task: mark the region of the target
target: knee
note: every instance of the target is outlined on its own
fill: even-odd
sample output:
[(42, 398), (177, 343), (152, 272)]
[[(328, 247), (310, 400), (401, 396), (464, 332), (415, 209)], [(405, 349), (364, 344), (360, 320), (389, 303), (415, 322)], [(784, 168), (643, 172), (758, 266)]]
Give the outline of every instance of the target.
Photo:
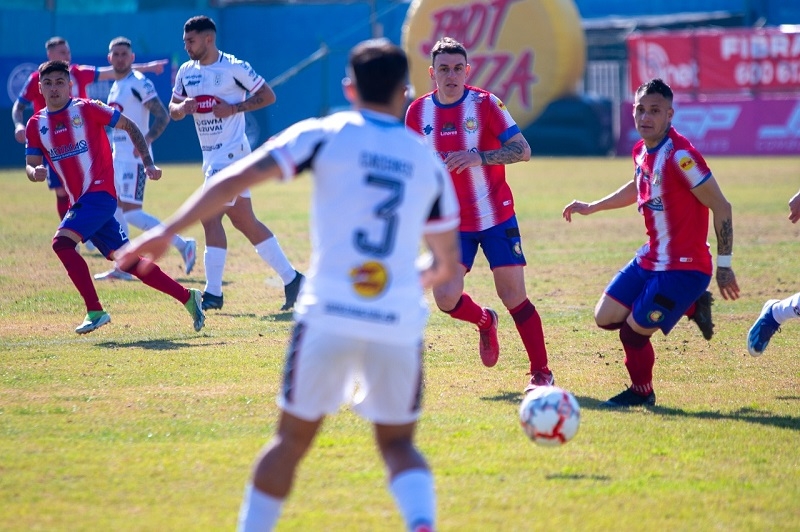
[(71, 249), (75, 250), (77, 243), (71, 239), (65, 236), (61, 235), (53, 238), (52, 243), (52, 248), (55, 253)]

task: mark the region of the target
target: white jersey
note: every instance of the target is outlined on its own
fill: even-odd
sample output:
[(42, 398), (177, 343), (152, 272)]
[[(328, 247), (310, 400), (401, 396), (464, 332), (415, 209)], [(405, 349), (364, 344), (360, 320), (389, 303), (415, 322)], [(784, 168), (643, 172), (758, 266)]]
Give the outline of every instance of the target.
[(236, 113), (226, 118), (216, 118), (211, 111), (216, 98), (230, 104), (242, 103), (249, 93), (254, 93), (265, 83), (262, 77), (255, 72), (248, 62), (242, 61), (231, 55), (220, 52), (217, 62), (209, 65), (202, 65), (196, 60), (187, 61), (178, 69), (173, 90), (173, 96), (180, 101), (190, 97), (196, 99), (199, 107), (193, 116), (203, 156), (203, 170), (208, 174), (211, 167), (218, 170), (249, 153), (250, 149), (245, 132), (245, 118), (243, 113)]
[[(149, 101), (158, 97), (154, 84), (143, 73), (133, 70), (123, 79), (115, 80), (110, 90), (107, 101), (109, 106), (115, 108), (136, 124), (143, 134), (146, 134), (150, 126), (150, 112), (144, 104)], [(134, 156), (134, 146), (127, 132), (123, 130), (113, 129), (112, 136), (113, 157), (115, 162), (140, 162), (140, 158)]]
[(458, 202), (448, 172), (436, 155), (395, 117), (368, 111), (346, 111), (319, 119), (308, 119), (289, 128), (267, 142), (266, 147), (280, 166), (285, 180), (309, 168), (313, 174), (314, 186), (311, 203), (311, 227), (312, 253), (310, 266), (295, 308), (295, 319), (332, 332), (385, 343), (402, 344), (419, 342), (427, 319), (428, 312), (415, 263), (423, 234), (442, 232), (459, 228)]

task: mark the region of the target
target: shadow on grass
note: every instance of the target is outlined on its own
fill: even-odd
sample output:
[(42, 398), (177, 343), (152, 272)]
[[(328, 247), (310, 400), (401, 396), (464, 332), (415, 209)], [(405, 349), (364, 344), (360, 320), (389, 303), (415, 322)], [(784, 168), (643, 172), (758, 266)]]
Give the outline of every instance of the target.
[[(170, 339), (158, 339), (156, 340), (141, 340), (129, 342), (123, 342), (109, 341), (96, 344), (99, 347), (112, 349), (129, 348), (133, 348), (149, 350), (163, 350), (167, 351), (195, 347), (200, 347), (195, 344), (182, 341), (177, 341)], [(201, 347), (206, 347), (213, 344), (204, 343)], [(217, 342), (218, 345), (224, 345), (224, 342)]]
[(607, 482), (612, 480), (611, 476), (603, 475), (568, 473), (554, 473), (545, 475), (545, 480), (587, 480)]
[[(646, 408), (654, 414), (665, 416), (679, 416), (687, 418), (714, 420), (734, 420), (800, 431), (800, 416), (776, 415), (770, 412), (747, 407), (743, 407), (731, 412), (709, 411), (689, 411), (678, 408), (655, 405)], [(603, 401), (584, 396), (576, 397), (582, 410), (591, 410), (614, 411), (623, 413), (639, 411), (641, 407), (630, 409), (610, 409), (602, 406)], [(784, 400), (788, 399), (795, 400), (800, 399), (795, 396), (775, 398)]]

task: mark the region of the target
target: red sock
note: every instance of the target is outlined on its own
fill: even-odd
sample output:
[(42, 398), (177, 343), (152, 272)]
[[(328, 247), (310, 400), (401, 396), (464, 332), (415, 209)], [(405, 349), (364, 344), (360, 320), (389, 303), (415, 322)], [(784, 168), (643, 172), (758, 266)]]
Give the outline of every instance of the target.
[[(154, 263), (148, 259), (140, 258), (140, 261), (128, 267), (125, 271), (132, 274), (141, 280), (145, 284), (174, 298), (184, 304), (188, 301), (191, 295), (189, 291), (165, 273)], [(149, 272), (145, 273), (141, 273), (137, 267), (140, 264), (145, 261), (150, 262)]]
[(622, 327), (619, 334), (626, 356), (624, 362), (631, 378), (633, 392), (646, 397), (653, 391), (652, 380), (652, 374), (655, 361), (654, 350), (649, 336), (642, 335), (634, 331), (627, 322)]
[(88, 311), (99, 311), (103, 310), (102, 306), (100, 302), (87, 264), (76, 249), (76, 243), (72, 240), (64, 236), (60, 236), (53, 239), (52, 247), (57, 256), (64, 266), (68, 275), (77, 289), (84, 301)]
[(481, 328), (490, 324), (490, 314), (472, 300), (468, 294), (463, 293), (455, 307), (449, 311), (444, 311), (454, 318), (472, 323)]
[(531, 373), (543, 371), (549, 373), (548, 364), (548, 359), (541, 318), (533, 304), (527, 299), (515, 308), (509, 310), (524, 346), (527, 352), (530, 363)]
[(62, 196), (56, 195), (56, 205), (60, 220), (63, 220), (69, 208), (69, 198), (66, 196)]

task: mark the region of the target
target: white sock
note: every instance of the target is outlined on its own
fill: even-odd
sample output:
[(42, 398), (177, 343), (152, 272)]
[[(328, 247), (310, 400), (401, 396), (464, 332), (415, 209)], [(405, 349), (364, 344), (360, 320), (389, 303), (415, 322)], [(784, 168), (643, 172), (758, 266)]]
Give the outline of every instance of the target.
[(145, 212), (141, 209), (136, 209), (125, 212), (125, 217), (128, 223), (143, 231), (145, 231), (160, 224), (160, 220), (150, 214)]
[(431, 529), (435, 529), (436, 501), (433, 477), (430, 471), (426, 469), (412, 469), (401, 472), (390, 481), (390, 488), (400, 512), (406, 523), (408, 530), (412, 530), (421, 525), (428, 525)]
[(264, 261), (276, 271), (283, 281), (284, 285), (288, 284), (296, 277), (296, 272), (281, 248), (276, 237), (274, 236), (254, 246), (255, 250)]
[(212, 247), (206, 246), (204, 254), (204, 264), (206, 275), (206, 283), (204, 291), (216, 296), (222, 295), (222, 279), (226, 261), (227, 249), (225, 248)]
[(114, 216), (120, 225), (126, 236), (129, 237), (129, 227), (123, 211), (121, 207), (117, 207)]
[(780, 325), (790, 319), (800, 317), (800, 292), (799, 292), (774, 304), (772, 308), (772, 316)]
[(238, 521), (238, 532), (260, 532), (273, 530), (281, 512), (283, 501), (275, 498), (254, 488), (252, 484), (247, 485), (240, 510)]

